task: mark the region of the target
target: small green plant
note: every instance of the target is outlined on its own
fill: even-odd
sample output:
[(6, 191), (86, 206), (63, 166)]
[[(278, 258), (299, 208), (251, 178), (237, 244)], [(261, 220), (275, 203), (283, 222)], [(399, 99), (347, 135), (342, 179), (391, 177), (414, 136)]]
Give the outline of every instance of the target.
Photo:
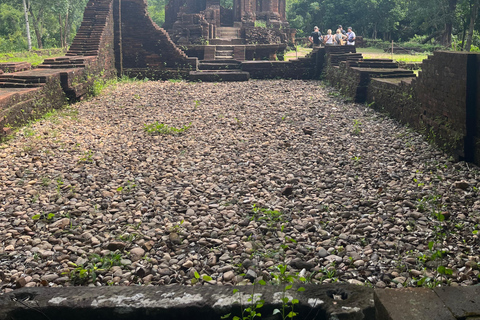
[(126, 181), (125, 186), (121, 186), (116, 189), (117, 192), (122, 193), (128, 193), (132, 191), (136, 186), (137, 185), (129, 180)]
[(93, 154), (94, 154), (92, 150), (86, 150), (83, 155), (79, 158), (78, 163), (92, 163), (93, 161), (92, 156), (93, 158)]
[(51, 182), (51, 180), (47, 177), (42, 177), (41, 180), (41, 185), (45, 187), (49, 186)]
[[(237, 288), (233, 290), (233, 295), (238, 294), (241, 300), (237, 302), (241, 305), (241, 316), (234, 316), (231, 320), (252, 320), (256, 318), (260, 318), (262, 315), (259, 311), (263, 306), (265, 302), (261, 297), (261, 295), (255, 293), (256, 286), (257, 284), (261, 285), (265, 285), (267, 283), (263, 279), (256, 283), (252, 286), (252, 292), (247, 300), (247, 304), (245, 307), (242, 300), (242, 295)], [(221, 317), (221, 319), (227, 319), (231, 317), (231, 313)]]
[(164, 135), (173, 134), (180, 134), (186, 131), (191, 128), (191, 122), (189, 125), (185, 125), (181, 128), (180, 129), (166, 125), (157, 121), (151, 124), (145, 125), (144, 124), (144, 129), (147, 133), (152, 134), (160, 134)]
[(117, 237), (121, 240), (127, 242), (132, 242), (139, 238), (142, 238), (142, 235), (135, 233), (126, 233), (119, 236)]
[(360, 134), (362, 130), (361, 128), (362, 124), (359, 120), (355, 119), (354, 121), (353, 119), (353, 129), (352, 133), (355, 135), (359, 135)]
[(183, 223), (184, 223), (184, 222), (183, 218), (181, 221), (174, 224), (173, 225), (171, 228), (171, 232), (174, 232), (178, 234), (181, 232)]
[[(291, 290), (296, 280), (301, 280), (299, 281), (304, 282), (307, 280), (305, 278), (290, 274), (287, 271), (287, 265), (284, 263), (276, 266), (278, 273), (274, 273), (272, 274), (274, 281), (282, 286), (282, 296), (281, 300), (282, 304), (281, 309), (276, 309), (273, 311), (273, 315), (277, 314), (281, 315), (283, 320), (288, 319), (292, 319), (298, 314), (294, 310), (295, 305), (299, 303), (299, 300), (297, 299), (287, 297), (287, 291)], [(305, 287), (299, 287), (297, 290), (298, 292), (305, 291)], [(285, 250), (289, 247), (283, 243), (282, 248)]]
[(101, 79), (96, 79), (93, 83), (90, 94), (93, 96), (98, 96), (107, 88), (117, 84), (119, 80), (115, 79), (107, 79), (99, 78)]
[(277, 223), (281, 223), (285, 221), (285, 219), (283, 215), (280, 211), (257, 207), (255, 203), (252, 208), (254, 215), (251, 220), (261, 221), (265, 221), (267, 225), (267, 227), (271, 229), (276, 227)]
[(359, 163), (361, 159), (362, 158), (358, 156), (354, 156), (353, 158), (352, 156), (352, 160), (353, 160), (355, 164), (359, 164)]
[(56, 180), (56, 190), (59, 195), (61, 192), (61, 190), (64, 184), (64, 182), (61, 176), (59, 176)]
[(195, 278), (191, 279), (191, 284), (193, 285), (200, 282), (205, 281), (203, 282), (208, 282), (213, 280), (210, 276), (206, 275), (200, 276), (200, 275), (196, 270), (194, 273), (194, 277)]
[(40, 213), (42, 214), (37, 214), (33, 216), (32, 215), (32, 220), (40, 220), (48, 222), (52, 222), (55, 217), (55, 214), (53, 213), (46, 214), (44, 213)]
[(35, 130), (29, 127), (28, 127), (24, 129), (23, 134), (25, 137), (29, 137), (34, 136), (36, 132), (35, 131)]
[(194, 108), (195, 110), (199, 107), (201, 103), (200, 100), (194, 100), (195, 105)]
[(96, 283), (97, 274), (103, 272), (108, 271), (112, 266), (121, 266), (121, 255), (118, 253), (110, 253), (103, 257), (97, 254), (92, 254), (84, 264), (80, 265), (72, 264), (76, 267), (69, 272), (63, 274), (69, 274), (70, 279), (74, 285), (83, 285), (89, 282), (91, 279), (92, 283)]

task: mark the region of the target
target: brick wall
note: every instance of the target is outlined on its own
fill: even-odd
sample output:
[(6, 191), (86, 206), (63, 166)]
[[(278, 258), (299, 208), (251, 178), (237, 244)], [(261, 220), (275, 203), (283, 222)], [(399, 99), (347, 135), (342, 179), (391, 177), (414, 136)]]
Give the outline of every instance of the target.
[(467, 62), (468, 58), (471, 54), (464, 53), (440, 52), (435, 52), (433, 56), (423, 62), (422, 69), (416, 82), (413, 83), (421, 109), (419, 121), (427, 133), (442, 146), (449, 150), (453, 150), (460, 159), (465, 159), (465, 139), (467, 135), (466, 93), (467, 91)]
[(417, 78), (411, 82), (392, 79), (373, 79), (368, 88), (367, 103), (372, 104), (375, 109), (386, 112), (391, 116), (413, 127), (425, 135), (430, 142), (436, 142), (440, 147), (454, 156), (457, 160), (464, 160), (480, 164), (480, 93), (480, 74), (479, 70), (480, 62), (480, 55), (473, 53), (449, 52), (436, 52), (423, 62), (422, 70)]
[[(198, 62), (196, 58), (190, 58), (174, 44), (165, 30), (159, 27), (152, 21), (147, 12), (147, 4), (145, 0), (122, 0), (121, 16), (122, 26), (121, 35), (123, 63), (123, 70), (128, 74), (138, 76), (147, 75), (151, 78), (158, 79), (162, 79), (177, 76), (182, 76), (190, 70), (196, 70)], [(120, 41), (118, 29), (115, 38), (117, 57), (120, 53), (120, 49), (118, 45)], [(117, 58), (117, 69), (120, 69), (119, 62)], [(114, 15), (118, 10), (118, 8), (114, 8)]]

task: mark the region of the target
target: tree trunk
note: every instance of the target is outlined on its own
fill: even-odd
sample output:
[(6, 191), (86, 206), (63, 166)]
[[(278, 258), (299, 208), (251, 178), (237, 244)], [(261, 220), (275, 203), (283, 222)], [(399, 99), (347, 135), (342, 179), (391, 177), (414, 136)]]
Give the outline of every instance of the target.
[(422, 41), (421, 40), (421, 44), (425, 44), (427, 43), (434, 38), (436, 38), (441, 32), (442, 31), (437, 31), (433, 33), (426, 38)]
[(69, 17), (68, 10), (67, 10), (65, 18), (64, 35), (64, 47), (65, 49), (68, 45), (69, 31), (69, 23), (68, 25)]
[(25, 17), (26, 29), (28, 45), (28, 50), (31, 51), (32, 47), (31, 39), (29, 22), (28, 17), (28, 12), (26, 4), (26, 0), (23, 0), (24, 13)]
[(36, 37), (37, 41), (37, 45), (38, 49), (43, 49), (42, 35), (39, 24), (38, 17), (36, 17), (31, 7), (29, 7), (29, 11), (32, 17), (32, 20)]
[(448, 6), (447, 21), (445, 25), (444, 33), (442, 39), (442, 44), (446, 47), (450, 47), (452, 42), (453, 22), (453, 18), (455, 14), (457, 3), (458, 0), (449, 0), (448, 2)]
[(463, 20), (463, 30), (462, 34), (461, 51), (463, 51), (464, 50), (466, 37), (467, 27), (467, 23), (465, 19), (461, 19)]
[(61, 14), (58, 15), (59, 23), (60, 39), (60, 45), (63, 49), (64, 45), (64, 39), (63, 24)]
[(467, 39), (465, 47), (465, 51), (469, 52), (471, 49), (472, 42), (475, 24), (480, 4), (480, 0), (474, 0), (474, 3), (472, 8), (471, 9), (470, 23), (468, 33)]

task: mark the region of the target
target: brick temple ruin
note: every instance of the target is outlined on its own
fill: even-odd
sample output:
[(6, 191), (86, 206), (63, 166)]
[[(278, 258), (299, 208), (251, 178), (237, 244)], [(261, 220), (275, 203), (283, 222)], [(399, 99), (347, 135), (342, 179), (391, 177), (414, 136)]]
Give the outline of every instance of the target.
[[(165, 23), (163, 27), (167, 30), (174, 42), (183, 48), (188, 55), (197, 57), (201, 60), (235, 59), (239, 61), (248, 60), (283, 60), (283, 54), (288, 44), (294, 42), (295, 30), (291, 29), (286, 19), (286, 7), (285, 0), (233, 0), (233, 8), (222, 6), (221, 0), (169, 0), (165, 10)], [(263, 27), (256, 27), (256, 22)]]

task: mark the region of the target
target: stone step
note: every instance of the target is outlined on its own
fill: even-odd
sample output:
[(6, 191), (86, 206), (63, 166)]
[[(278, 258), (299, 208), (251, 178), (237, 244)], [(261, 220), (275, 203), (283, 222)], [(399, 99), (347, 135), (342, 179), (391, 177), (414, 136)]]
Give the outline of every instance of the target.
[(210, 45), (215, 45), (219, 46), (224, 45), (230, 46), (237, 45), (242, 45), (244, 44), (244, 40), (239, 38), (233, 38), (231, 39), (210, 39), (209, 42)]
[(22, 83), (4, 82), (0, 82), (0, 88), (31, 88), (42, 87), (46, 85), (43, 83)]
[(240, 65), (240, 63), (233, 62), (221, 63), (210, 63), (200, 62), (198, 66), (199, 70), (228, 70), (239, 69)]
[(351, 67), (372, 68), (390, 68), (394, 69), (398, 68), (398, 64), (394, 62), (390, 62), (360, 61), (348, 61), (347, 59), (347, 66)]
[(47, 64), (43, 64), (38, 66), (39, 69), (56, 69), (75, 68), (84, 68), (87, 66), (84, 64), (55, 64), (51, 65)]
[(233, 70), (213, 71), (191, 71), (189, 74), (189, 80), (192, 81), (212, 82), (233, 81), (248, 81), (251, 75), (247, 72), (242, 71), (238, 69)]
[(233, 56), (233, 50), (216, 50), (215, 55), (217, 57)]
[(233, 51), (234, 49), (234, 47), (230, 45), (231, 46), (227, 45), (217, 45), (216, 48), (217, 51)]
[(26, 78), (5, 77), (4, 78), (3, 76), (0, 80), (3, 83), (16, 83), (23, 84), (27, 83), (32, 84), (45, 83), (47, 79), (43, 78), (39, 78), (34, 80)]

